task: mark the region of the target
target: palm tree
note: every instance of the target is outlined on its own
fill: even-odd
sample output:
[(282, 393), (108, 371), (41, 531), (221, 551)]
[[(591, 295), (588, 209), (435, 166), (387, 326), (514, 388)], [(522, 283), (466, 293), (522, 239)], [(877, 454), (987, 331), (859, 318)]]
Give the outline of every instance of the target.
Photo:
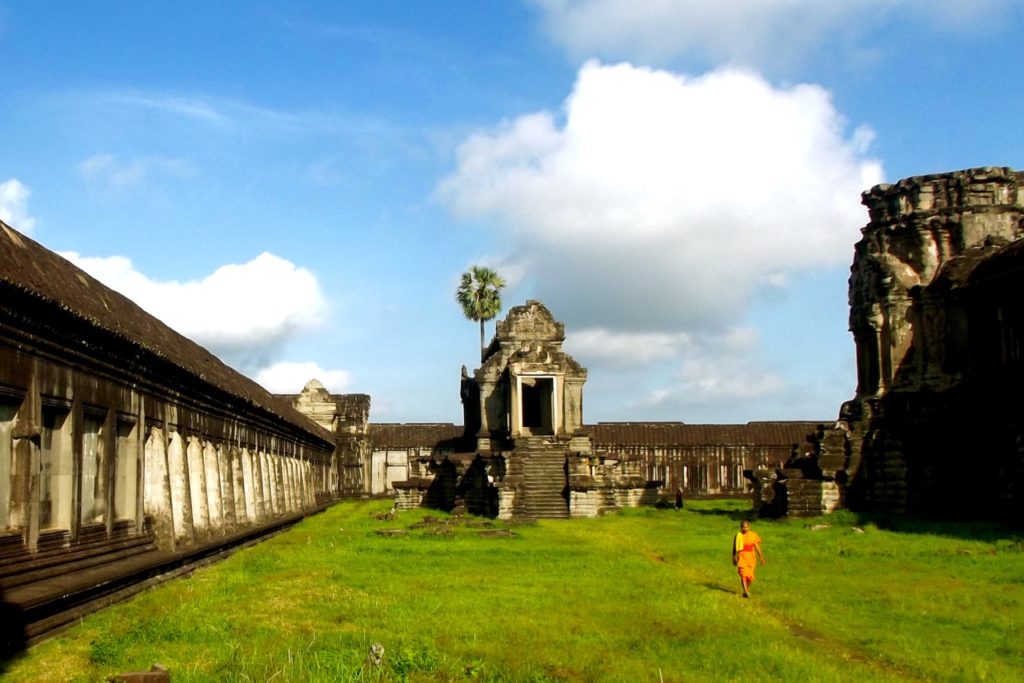
[(456, 293), (456, 298), (461, 307), (465, 316), (470, 320), (479, 321), (480, 327), (481, 360), (485, 352), (484, 343), (484, 322), (496, 317), (501, 310), (502, 305), (500, 291), (505, 285), (505, 281), (492, 269), (479, 266), (472, 266), (469, 271), (462, 274), (461, 281)]

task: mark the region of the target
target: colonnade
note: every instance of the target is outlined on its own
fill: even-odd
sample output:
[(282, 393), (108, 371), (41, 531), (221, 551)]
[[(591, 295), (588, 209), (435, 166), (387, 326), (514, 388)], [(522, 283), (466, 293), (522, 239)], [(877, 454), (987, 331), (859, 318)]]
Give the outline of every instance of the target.
[(317, 480), (322, 471), (306, 459), (274, 452), (267, 449), (216, 441), (200, 435), (183, 435), (177, 431), (150, 425), (144, 444), (144, 512), (151, 520), (159, 538), (172, 538), (175, 544), (187, 544), (285, 515), (302, 512), (316, 506), (318, 494), (324, 494), (326, 482)]

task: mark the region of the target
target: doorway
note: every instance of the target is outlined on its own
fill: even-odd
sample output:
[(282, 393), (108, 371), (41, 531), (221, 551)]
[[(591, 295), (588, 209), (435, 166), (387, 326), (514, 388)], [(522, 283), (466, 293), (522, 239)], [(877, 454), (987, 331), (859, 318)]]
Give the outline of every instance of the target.
[(523, 432), (527, 435), (549, 435), (554, 434), (553, 406), (554, 400), (554, 377), (520, 377), (520, 412)]

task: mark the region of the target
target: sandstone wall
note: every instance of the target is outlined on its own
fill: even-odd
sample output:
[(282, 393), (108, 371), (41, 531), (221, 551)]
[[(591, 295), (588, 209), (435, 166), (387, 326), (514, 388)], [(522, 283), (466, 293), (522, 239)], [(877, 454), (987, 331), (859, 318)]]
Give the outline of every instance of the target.
[(839, 426), (846, 436), (850, 458), (843, 469), (848, 476), (850, 505), (874, 509), (963, 516), (1020, 515), (1022, 421), (1017, 411), (1021, 371), (1021, 305), (1024, 222), (1024, 174), (1005, 168), (980, 168), (944, 174), (917, 177), (874, 188), (863, 196), (871, 219), (856, 247), (850, 282), (850, 327), (857, 345), (858, 379), (857, 396), (842, 407)]

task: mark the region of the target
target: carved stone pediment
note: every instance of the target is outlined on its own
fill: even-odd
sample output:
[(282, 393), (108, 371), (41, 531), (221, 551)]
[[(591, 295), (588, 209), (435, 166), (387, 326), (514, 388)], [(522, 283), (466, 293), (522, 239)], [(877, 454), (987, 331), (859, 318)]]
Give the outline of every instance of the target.
[(524, 305), (513, 307), (504, 321), (499, 321), (496, 326), (496, 337), (500, 342), (519, 340), (558, 342), (559, 346), (565, 337), (563, 324), (555, 320), (550, 312), (543, 303), (535, 300), (530, 300)]

